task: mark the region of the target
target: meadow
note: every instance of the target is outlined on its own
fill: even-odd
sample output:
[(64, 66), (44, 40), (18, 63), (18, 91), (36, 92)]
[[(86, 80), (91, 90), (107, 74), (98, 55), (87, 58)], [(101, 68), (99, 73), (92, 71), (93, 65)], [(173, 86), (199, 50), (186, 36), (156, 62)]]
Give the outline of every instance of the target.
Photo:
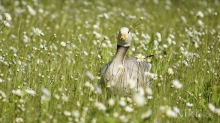
[[(220, 69), (219, 65), (220, 59), (220, 2), (217, 0), (200, 0), (196, 1), (182, 0), (129, 0), (123, 1), (113, 0), (105, 1), (97, 0), (93, 1), (69, 0), (0, 0), (0, 122), (5, 123), (102, 123), (143, 123), (147, 122), (156, 123), (162, 123), (183, 122), (195, 123), (210, 122), (215, 123), (219, 122), (220, 110)], [(131, 46), (128, 51), (126, 57), (134, 57), (138, 54), (149, 55), (154, 54), (154, 56), (145, 60), (153, 65), (150, 71), (152, 78), (150, 87), (146, 88), (139, 87), (129, 95), (119, 95), (109, 93), (99, 87), (98, 84), (101, 67), (114, 58), (116, 50), (116, 38), (118, 31), (122, 27), (129, 27), (132, 33), (133, 39)]]

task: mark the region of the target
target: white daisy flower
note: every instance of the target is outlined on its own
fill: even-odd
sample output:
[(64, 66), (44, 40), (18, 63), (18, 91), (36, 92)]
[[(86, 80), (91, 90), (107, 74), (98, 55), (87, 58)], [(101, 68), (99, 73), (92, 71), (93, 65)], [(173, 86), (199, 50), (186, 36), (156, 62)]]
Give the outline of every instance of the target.
[(132, 89), (136, 87), (136, 82), (132, 79), (131, 78), (128, 82), (128, 85), (130, 89)]
[(145, 73), (146, 76), (150, 76), (152, 74), (148, 71), (146, 72)]
[(51, 92), (47, 89), (45, 88), (41, 88), (42, 93), (46, 96), (50, 97), (51, 96)]
[(125, 109), (126, 112), (133, 112), (134, 110), (132, 107), (128, 106), (126, 106)]
[(204, 16), (205, 15), (201, 12), (203, 11), (198, 11), (196, 15), (199, 17), (203, 18)]
[(36, 92), (34, 90), (30, 89), (26, 89), (26, 93), (31, 94), (29, 95), (35, 96), (36, 94)]
[(144, 89), (141, 87), (140, 86), (137, 90), (138, 94), (142, 95), (142, 97), (145, 93)]
[(216, 107), (211, 103), (210, 104), (209, 102), (208, 107), (212, 112), (215, 112), (216, 111)]
[(182, 88), (182, 84), (177, 80), (173, 80), (172, 83), (174, 87), (178, 89)]
[(80, 112), (78, 110), (74, 110), (72, 113), (72, 114), (75, 118), (79, 118), (80, 116)]
[(19, 117), (14, 120), (18, 123), (24, 122), (23, 118)]
[(174, 112), (178, 114), (180, 113), (179, 109), (175, 106), (174, 105), (173, 110)]
[(177, 116), (176, 112), (171, 110), (172, 109), (168, 109), (166, 112), (166, 116), (170, 118), (176, 118)]
[(62, 41), (61, 40), (61, 44), (60, 42), (61, 46), (66, 47), (66, 42)]
[(188, 102), (186, 104), (188, 107), (192, 107), (193, 105), (193, 103)]
[(5, 21), (3, 21), (4, 26), (10, 28), (11, 26), (9, 22)]
[(111, 97), (108, 101), (108, 103), (111, 107), (112, 106), (115, 104), (115, 100), (112, 98)]
[(22, 96), (22, 91), (19, 89), (15, 90), (12, 90), (12, 93), (18, 96)]
[(4, 82), (4, 80), (0, 78), (0, 83)]
[(137, 54), (136, 57), (138, 62), (143, 62), (145, 60), (145, 56), (144, 56), (141, 54)]
[(61, 97), (62, 101), (67, 102), (68, 100), (68, 96), (64, 95)]
[(97, 109), (100, 110), (105, 111), (106, 109), (105, 105), (100, 102), (95, 102), (95, 104), (94, 104)]
[(67, 111), (64, 111), (64, 115), (67, 116), (71, 116), (71, 112)]
[(174, 73), (172, 68), (168, 68), (168, 72), (167, 70), (168, 74), (173, 75)]
[(32, 32), (33, 35), (44, 36), (44, 33), (38, 28), (33, 28), (33, 34)]
[(123, 106), (123, 107), (127, 105), (127, 104), (124, 97), (122, 97), (121, 99), (120, 97), (119, 104), (119, 105)]
[(146, 87), (146, 90), (145, 90), (148, 95), (152, 95), (153, 93), (152, 89), (150, 87)]
[(5, 19), (7, 21), (11, 21), (12, 19), (10, 14), (8, 13), (4, 13)]
[(215, 112), (219, 117), (220, 115), (220, 109), (218, 108), (216, 108)]
[(144, 119), (145, 119), (151, 116), (152, 112), (152, 110), (148, 109), (150, 110), (148, 110), (141, 115), (141, 118)]
[(142, 95), (138, 94), (134, 94), (133, 96), (133, 100), (137, 106), (141, 107), (142, 106), (146, 103), (146, 98)]

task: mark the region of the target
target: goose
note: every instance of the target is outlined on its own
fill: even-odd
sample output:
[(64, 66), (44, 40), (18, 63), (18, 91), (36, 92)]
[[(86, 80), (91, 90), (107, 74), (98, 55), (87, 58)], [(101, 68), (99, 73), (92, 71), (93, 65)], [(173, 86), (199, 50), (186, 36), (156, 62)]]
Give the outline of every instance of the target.
[(131, 82), (135, 85), (135, 88), (138, 88), (140, 86), (149, 86), (150, 81), (150, 77), (145, 74), (149, 72), (151, 68), (151, 64), (138, 59), (138, 57), (128, 58), (130, 59), (125, 59), (125, 55), (131, 44), (132, 39), (132, 35), (130, 31), (127, 27), (123, 27), (119, 30), (117, 38), (117, 48), (115, 56), (113, 60), (109, 62), (103, 67), (102, 67), (101, 71), (99, 84), (103, 87), (108, 87), (125, 92), (129, 90)]

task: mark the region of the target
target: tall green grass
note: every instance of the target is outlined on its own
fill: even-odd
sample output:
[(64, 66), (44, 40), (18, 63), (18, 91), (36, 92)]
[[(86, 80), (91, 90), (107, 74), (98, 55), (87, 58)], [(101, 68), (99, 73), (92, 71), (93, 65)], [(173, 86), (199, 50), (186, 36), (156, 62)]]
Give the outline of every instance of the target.
[[(96, 122), (101, 123), (106, 122), (110, 123), (115, 122), (131, 122), (135, 123), (146, 122), (218, 122), (220, 111), (219, 60), (220, 44), (220, 26), (219, 24), (220, 4), (217, 0), (187, 1), (166, 0), (162, 1), (152, 0), (136, 0), (118, 1), (114, 0), (108, 1), (63, 1), (59, 0), (49, 1), (35, 1), (9, 0), (7, 1), (1, 1), (0, 10), (1, 19), (0, 32), (0, 122), (6, 123), (19, 122), (27, 122), (25, 123), (38, 122), (45, 123), (52, 122), (56, 123), (65, 122)], [(155, 56), (147, 60), (152, 63), (152, 68), (150, 72), (156, 74), (157, 78), (151, 82), (152, 96), (145, 94), (146, 102), (144, 106), (138, 107), (134, 102), (132, 95), (124, 96), (106, 93), (104, 89), (101, 93), (97, 84), (99, 79), (100, 69), (106, 63), (113, 59), (116, 49), (116, 36), (119, 29), (124, 26), (129, 27), (134, 35), (132, 45), (127, 53), (126, 57), (133, 57), (140, 53), (144, 55), (154, 54)], [(180, 110), (176, 117), (169, 117), (166, 111), (176, 106)], [(9, 13), (13, 19), (9, 22), (11, 26), (10, 28), (4, 26), (3, 21), (5, 18), (3, 13)], [(179, 90), (172, 86), (172, 80), (178, 80), (183, 86)], [(39, 28), (44, 34), (44, 36), (33, 35), (33, 28)], [(141, 118), (141, 116), (146, 113), (152, 111), (152, 113), (148, 118)], [(25, 90), (30, 89), (37, 93), (33, 96)], [(111, 106), (108, 102), (110, 98), (114, 100), (115, 104)], [(215, 106), (215, 111), (208, 109), (211, 104)], [(125, 109), (126, 105), (134, 110), (130, 112)], [(30, 12), (27, 6), (31, 7), (35, 14)], [(173, 69), (173, 74), (168, 73), (169, 68)], [(20, 92), (14, 92), (21, 89), (22, 95), (19, 96)], [(143, 34), (148, 36), (150, 38), (144, 38)], [(161, 110), (164, 106), (166, 110)]]

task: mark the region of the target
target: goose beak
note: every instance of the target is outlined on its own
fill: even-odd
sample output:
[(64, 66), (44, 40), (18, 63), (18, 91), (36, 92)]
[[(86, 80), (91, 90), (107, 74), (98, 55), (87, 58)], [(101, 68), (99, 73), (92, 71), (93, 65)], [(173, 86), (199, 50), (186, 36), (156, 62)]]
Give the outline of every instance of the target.
[(122, 33), (120, 37), (120, 40), (126, 40), (126, 34)]

